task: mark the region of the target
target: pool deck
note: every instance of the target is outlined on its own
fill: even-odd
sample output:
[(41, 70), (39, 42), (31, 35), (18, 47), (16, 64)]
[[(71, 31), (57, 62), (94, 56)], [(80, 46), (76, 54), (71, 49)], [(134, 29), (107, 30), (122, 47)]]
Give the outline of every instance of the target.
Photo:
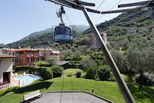
[(110, 101), (99, 97), (92, 94), (85, 92), (81, 92), (81, 91), (79, 92), (52, 92), (44, 93), (43, 92), (42, 97), (30, 102), (31, 103), (114, 103)]

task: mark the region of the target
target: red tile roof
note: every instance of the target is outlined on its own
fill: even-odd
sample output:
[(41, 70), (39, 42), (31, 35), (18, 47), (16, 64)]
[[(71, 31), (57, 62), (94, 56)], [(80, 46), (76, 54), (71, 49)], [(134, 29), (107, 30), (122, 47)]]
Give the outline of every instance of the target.
[(15, 49), (7, 49), (6, 47), (6, 50), (14, 52), (27, 51), (37, 51), (31, 48), (27, 48)]
[(0, 58), (16, 58), (16, 56), (4, 54), (0, 54)]

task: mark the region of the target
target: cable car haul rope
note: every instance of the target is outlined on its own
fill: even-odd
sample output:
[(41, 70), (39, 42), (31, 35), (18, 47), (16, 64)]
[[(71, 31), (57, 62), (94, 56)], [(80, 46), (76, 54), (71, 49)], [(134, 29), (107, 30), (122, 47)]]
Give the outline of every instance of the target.
[(55, 27), (54, 36), (54, 40), (57, 42), (68, 42), (68, 43), (73, 41), (71, 29), (70, 27), (64, 25), (62, 18), (62, 14), (65, 13), (63, 6), (64, 6), (75, 9), (83, 11), (84, 14), (94, 34), (96, 39), (100, 45), (100, 46), (113, 73), (119, 87), (122, 92), (123, 95), (125, 99), (126, 103), (135, 103), (135, 102), (126, 84), (120, 74), (120, 72), (111, 55), (102, 38), (96, 27), (92, 21), (89, 15), (88, 16), (88, 12), (100, 14), (118, 13), (125, 12), (138, 11), (150, 9), (152, 10), (154, 10), (150, 8), (154, 8), (154, 0), (139, 2), (136, 3), (122, 4), (118, 6), (119, 8), (123, 7), (127, 7), (138, 6), (137, 8), (125, 9), (118, 10), (106, 11), (102, 11), (96, 10), (89, 8), (85, 7), (88, 6), (95, 6), (95, 4), (93, 3), (85, 2), (78, 0), (46, 0), (57, 4), (62, 6), (60, 11), (61, 15), (60, 15), (62, 23)]

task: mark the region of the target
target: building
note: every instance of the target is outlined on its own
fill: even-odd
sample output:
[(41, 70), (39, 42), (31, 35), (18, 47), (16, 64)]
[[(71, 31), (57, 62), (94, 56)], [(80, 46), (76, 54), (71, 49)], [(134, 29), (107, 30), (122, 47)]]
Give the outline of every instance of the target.
[(154, 38), (154, 26), (150, 26), (152, 27), (149, 27), (149, 29), (151, 32), (152, 37)]
[(10, 86), (11, 86), (12, 82), (12, 78), (13, 66), (13, 59), (16, 58), (15, 56), (11, 55), (4, 54), (3, 51), (4, 51), (3, 48), (0, 48), (0, 89), (6, 88)]
[(53, 59), (56, 61), (59, 61), (60, 59), (59, 54), (60, 56), (60, 52), (59, 51), (55, 51), (51, 49), (45, 49), (47, 48), (43, 49), (37, 49), (27, 48), (13, 49), (9, 49), (5, 48), (5, 49), (7, 53), (7, 54), (17, 56), (17, 57), (18, 58), (14, 59), (15, 65), (19, 65), (28, 66), (34, 65), (34, 62), (39, 61), (45, 61)]
[(108, 44), (107, 36), (106, 32), (102, 32), (101, 34), (102, 38), (103, 39), (105, 44)]

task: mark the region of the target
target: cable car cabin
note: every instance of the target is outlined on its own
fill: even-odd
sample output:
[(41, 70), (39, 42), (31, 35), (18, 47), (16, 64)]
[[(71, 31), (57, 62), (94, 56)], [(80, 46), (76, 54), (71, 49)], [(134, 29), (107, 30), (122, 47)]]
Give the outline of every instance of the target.
[(56, 26), (54, 30), (54, 41), (60, 43), (72, 43), (73, 42), (72, 29), (70, 27), (66, 26), (64, 25), (66, 24), (59, 24), (59, 26)]

